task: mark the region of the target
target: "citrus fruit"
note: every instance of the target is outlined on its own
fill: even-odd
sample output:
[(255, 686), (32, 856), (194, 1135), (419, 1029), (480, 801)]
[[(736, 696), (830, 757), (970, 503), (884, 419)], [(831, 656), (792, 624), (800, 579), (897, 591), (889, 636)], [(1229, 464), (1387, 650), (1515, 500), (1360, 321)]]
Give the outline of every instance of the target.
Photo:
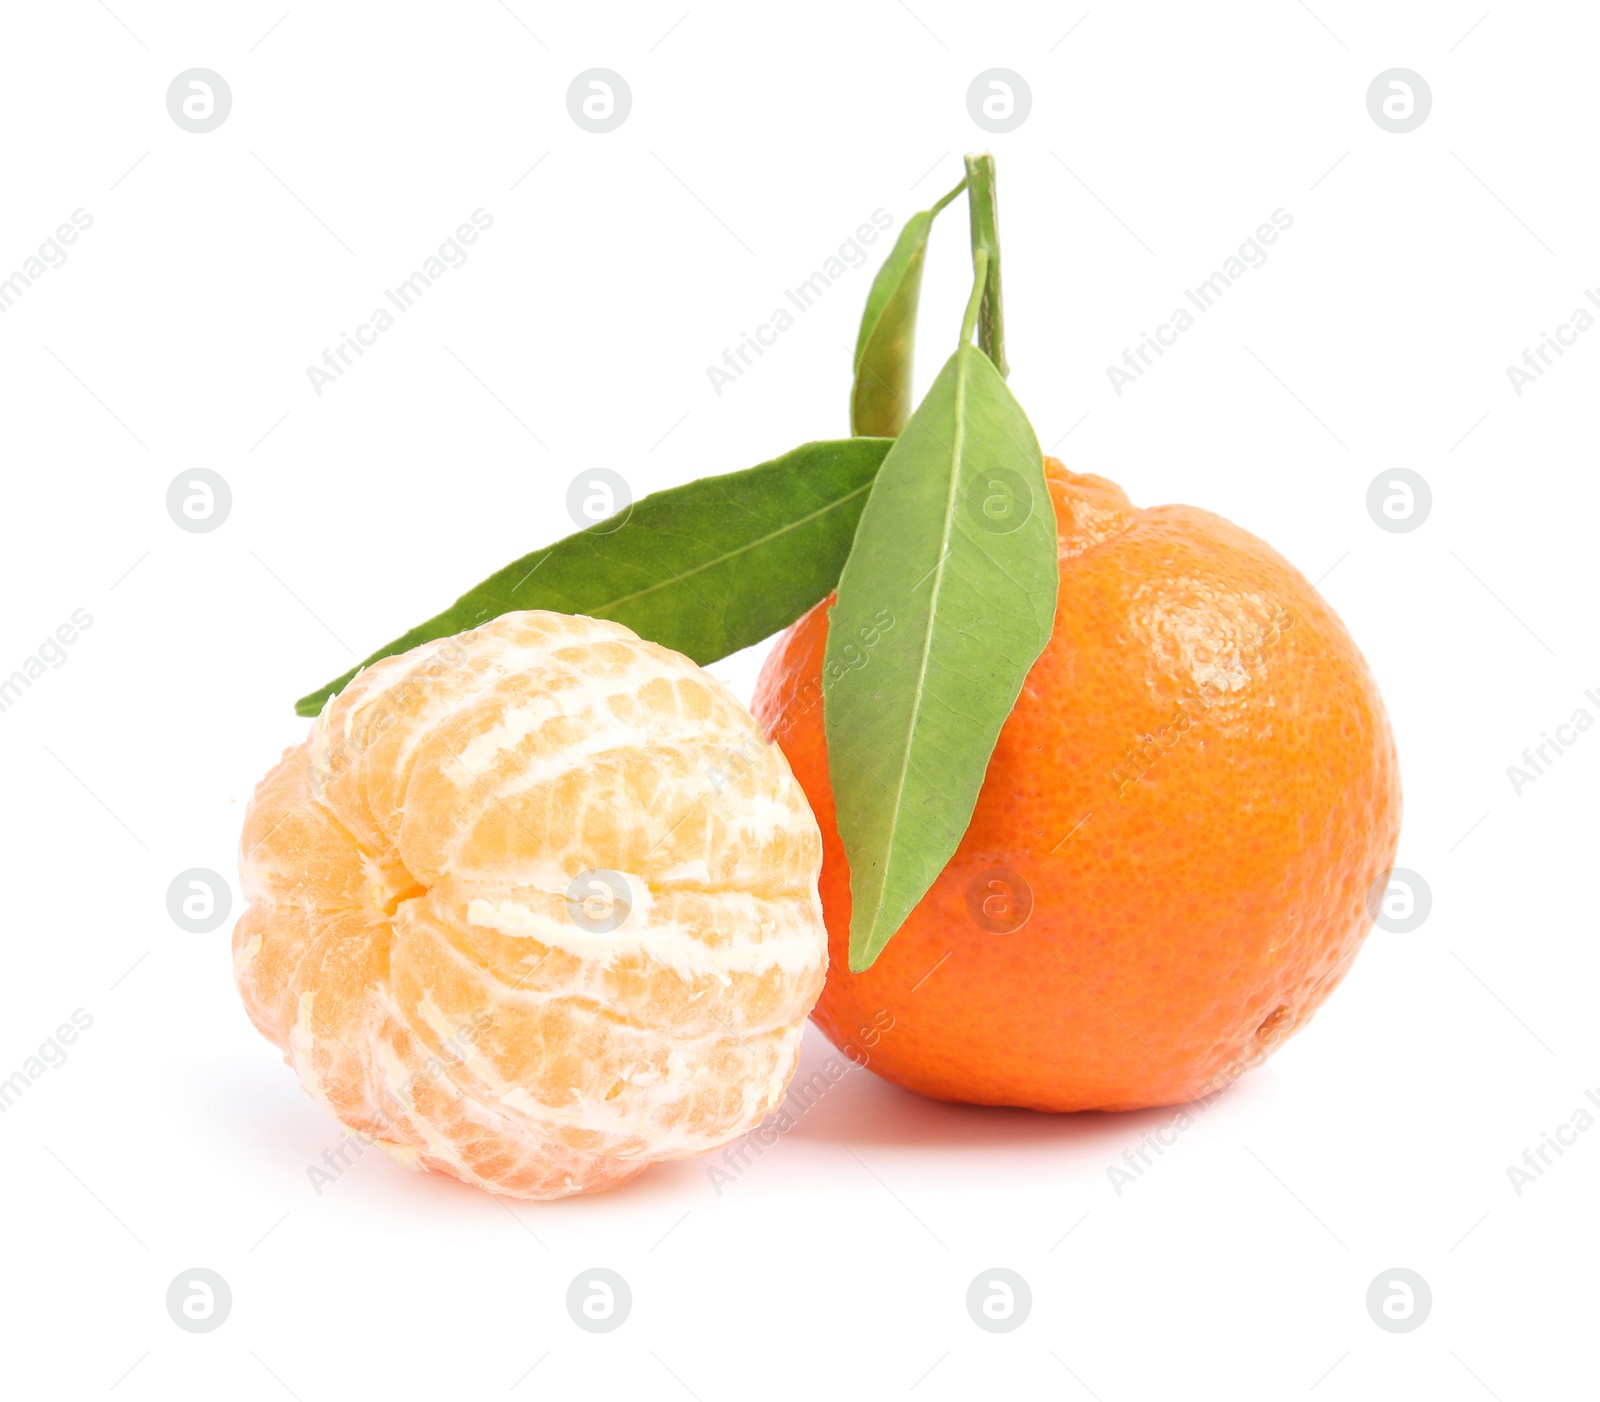
[[(1057, 524), (1060, 583), (1054, 628), (998, 738), (971, 821), (951, 860), (869, 969), (853, 973), (848, 963), (851, 896), (846, 856), (837, 834), (822, 716), (822, 676), (830, 603), (822, 602), (781, 637), (762, 670), (754, 707), (808, 795), (823, 832), (822, 901), (830, 934), (831, 966), (814, 1018), (839, 1047), (856, 1047), (861, 1029), (891, 1022), (866, 1059), (888, 1080), (937, 1098), (1049, 1110), (1128, 1109), (1182, 1102), (1218, 1091), (1306, 1022), (1347, 969), (1371, 922), (1366, 896), (1392, 865), (1402, 804), (1390, 726), (1372, 675), (1341, 622), (1305, 578), (1265, 544), (1216, 515), (1182, 505), (1136, 510), (1115, 484), (1044, 461)], [(877, 637), (850, 651), (850, 665), (870, 670), (874, 648), (894, 646), (892, 618)]]
[(258, 787), (243, 828), (240, 878), (250, 902), (234, 933), (236, 979), (253, 1024), (283, 1051), (306, 1089), (352, 1130), (413, 1167), (438, 1169), (500, 1193), (543, 1199), (614, 1186), (656, 1161), (702, 1153), (749, 1130), (780, 1102), (795, 1065), (804, 1020), (822, 986), (827, 946), (816, 888), (821, 839), (803, 793), (744, 707), (695, 664), (615, 623), (548, 612), (512, 612), (476, 630), (430, 642), (360, 671)]

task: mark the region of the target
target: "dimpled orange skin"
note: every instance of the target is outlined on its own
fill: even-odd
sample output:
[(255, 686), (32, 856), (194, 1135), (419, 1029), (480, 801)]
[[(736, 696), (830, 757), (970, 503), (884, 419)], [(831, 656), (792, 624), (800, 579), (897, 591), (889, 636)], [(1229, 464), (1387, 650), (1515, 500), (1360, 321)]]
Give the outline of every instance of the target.
[[(808, 795), (823, 834), (822, 902), (830, 937), (830, 972), (813, 1017), (832, 1041), (891, 1081), (934, 1098), (1058, 1111), (1131, 1109), (1180, 1103), (1219, 1092), (1305, 1023), (1347, 970), (1371, 923), (1365, 893), (1393, 864), (1402, 804), (1391, 728), (1373, 677), (1342, 623), (1300, 573), (1260, 540), (1213, 514), (1183, 505), (1135, 509), (1118, 486), (1044, 460), (1058, 527), (1061, 578), (1054, 632), (1002, 729), (969, 827), (953, 858), (868, 971), (849, 971), (850, 882), (828, 778), (820, 689), (830, 598), (782, 636), (759, 678), (754, 709)], [(1027, 891), (999, 866), (1023, 878), (1033, 903), (1022, 928), (999, 934), (1027, 905)], [(858, 657), (890, 644), (892, 630), (859, 641)]]

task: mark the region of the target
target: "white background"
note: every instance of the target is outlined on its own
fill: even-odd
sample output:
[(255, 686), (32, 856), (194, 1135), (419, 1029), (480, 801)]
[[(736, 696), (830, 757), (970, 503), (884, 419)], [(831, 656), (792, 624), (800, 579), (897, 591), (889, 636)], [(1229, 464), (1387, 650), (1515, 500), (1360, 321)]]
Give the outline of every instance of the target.
[[(6, 10), (2, 277), (81, 207), (94, 225), (0, 317), (5, 492), (0, 673), (10, 673), (79, 607), (94, 623), (0, 720), (8, 910), (0, 1002), (0, 1079), (81, 1007), (94, 1025), (0, 1117), (5, 1249), (2, 1367), (20, 1396), (135, 1398), (419, 1396), (916, 1397), (1540, 1398), (1591, 1378), (1600, 1131), (1586, 1133), (1518, 1196), (1506, 1171), (1600, 1087), (1593, 865), (1599, 732), (1591, 731), (1518, 796), (1505, 769), (1600, 687), (1593, 605), (1596, 332), (1517, 397), (1505, 370), (1600, 282), (1595, 14), (1575, 4), (1426, 3), (1017, 6), (925, 0), (761, 5), (326, 4), (213, 6), (74, 0)], [(232, 873), (239, 820), (256, 778), (305, 730), (290, 703), (511, 558), (567, 532), (566, 486), (584, 468), (619, 470), (639, 494), (847, 431), (849, 353), (872, 268), (853, 270), (719, 398), (705, 371), (880, 206), (898, 223), (956, 182), (965, 148), (997, 151), (1012, 384), (1047, 448), (1122, 483), (1136, 502), (1193, 501), (1261, 534), (1322, 587), (1372, 662), (1396, 727), (1407, 805), (1399, 860), (1432, 887), (1431, 916), (1411, 935), (1377, 933), (1313, 1026), (1226, 1095), (1120, 1196), (1107, 1171), (1170, 1115), (1045, 1117), (931, 1104), (855, 1071), (720, 1194), (700, 1161), (658, 1168), (614, 1194), (547, 1205), (506, 1202), (365, 1153), (318, 1194), (306, 1173), (341, 1136), (247, 1023), (231, 984), (227, 930), (193, 936), (167, 918), (167, 884), (189, 866)], [(1279, 207), (1294, 226), (1142, 380), (1118, 398), (1104, 370)], [(479, 207), (494, 221), (457, 267), (320, 398), (305, 370)], [(937, 228), (925, 296), (919, 389), (952, 345), (969, 274), (961, 208)], [(603, 1264), (629, 1280), (633, 1314), (614, 1334), (581, 1333), (563, 1306), (574, 1275)], [(1012, 1334), (983, 1333), (965, 1313), (967, 1283), (998, 1264), (1031, 1283), (1033, 1315)], [(967, 115), (968, 83), (995, 65), (1025, 76), (1034, 107), (1018, 131), (990, 138)], [(233, 1313), (215, 1333), (180, 1332), (163, 1304), (170, 1280), (201, 1265), (230, 1282)], [(579, 130), (564, 103), (573, 75), (599, 65), (625, 75), (634, 110), (609, 136)], [(229, 481), (233, 512), (214, 534), (180, 532), (164, 509), (169, 481), (198, 466)], [(1415, 1333), (1382, 1332), (1364, 1307), (1369, 1281), (1395, 1265), (1422, 1273), (1435, 1303)], [(1432, 485), (1433, 513), (1414, 533), (1385, 533), (1366, 514), (1368, 483), (1402, 465)], [(234, 108), (220, 129), (194, 136), (167, 116), (167, 85), (194, 65), (226, 77)], [(1367, 85), (1395, 65), (1426, 77), (1434, 109), (1418, 131), (1394, 136), (1367, 115)], [(747, 695), (759, 656), (716, 667)]]

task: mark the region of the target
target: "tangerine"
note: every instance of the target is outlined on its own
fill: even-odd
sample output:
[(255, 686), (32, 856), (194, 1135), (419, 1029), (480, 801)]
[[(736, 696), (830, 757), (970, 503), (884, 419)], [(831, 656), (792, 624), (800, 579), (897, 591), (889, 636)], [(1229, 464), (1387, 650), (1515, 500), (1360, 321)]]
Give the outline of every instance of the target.
[(767, 743), (746, 709), (695, 663), (610, 621), (524, 611), (379, 661), (357, 675), (258, 786), (241, 835), (241, 882), (251, 902), (234, 929), (236, 979), (253, 1024), (281, 1050), (307, 1090), (351, 1130), (414, 1168), (434, 1168), (500, 1193), (540, 1199), (611, 1187), (657, 1161), (702, 1153), (747, 1132), (781, 1101), (796, 1064), (804, 1021), (822, 985), (827, 945), (816, 888), (821, 836), (780, 749)]
[[(1115, 483), (1044, 460), (1058, 528), (1060, 584), (1054, 631), (1000, 733), (971, 822), (953, 857), (869, 969), (849, 967), (849, 864), (837, 833), (822, 719), (822, 675), (830, 600), (822, 601), (781, 637), (762, 669), (753, 707), (809, 797), (824, 836), (820, 893), (830, 935), (831, 967), (814, 1018), (836, 1046), (856, 1047), (859, 1029), (893, 1020), (870, 1052), (869, 1065), (892, 1082), (941, 1099), (1059, 1111), (1131, 1109), (1185, 1102), (1220, 1090), (1304, 1025), (1347, 970), (1371, 923), (1367, 894), (1392, 866), (1401, 812), (1398, 766), (1388, 719), (1373, 676), (1340, 620), (1305, 578), (1263, 542), (1216, 515), (1183, 505), (1137, 510)], [(876, 646), (893, 646), (892, 620)]]

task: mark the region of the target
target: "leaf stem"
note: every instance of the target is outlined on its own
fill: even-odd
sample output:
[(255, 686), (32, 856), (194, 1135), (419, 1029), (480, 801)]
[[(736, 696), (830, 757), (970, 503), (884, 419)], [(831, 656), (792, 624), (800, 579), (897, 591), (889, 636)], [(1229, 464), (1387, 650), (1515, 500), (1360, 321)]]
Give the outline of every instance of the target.
[(1005, 359), (994, 157), (989, 153), (969, 154), (965, 157), (972, 247), (976, 269), (980, 252), (987, 254), (981, 311), (977, 323), (979, 346), (989, 357), (1004, 378), (1010, 369)]
[(959, 342), (962, 346), (968, 343), (978, 322), (982, 304), (987, 292), (989, 256), (987, 249), (980, 248), (974, 251), (974, 283), (963, 317)]
[(968, 182), (965, 176), (956, 186), (932, 205), (929, 211), (931, 215), (936, 215), (967, 188)]

